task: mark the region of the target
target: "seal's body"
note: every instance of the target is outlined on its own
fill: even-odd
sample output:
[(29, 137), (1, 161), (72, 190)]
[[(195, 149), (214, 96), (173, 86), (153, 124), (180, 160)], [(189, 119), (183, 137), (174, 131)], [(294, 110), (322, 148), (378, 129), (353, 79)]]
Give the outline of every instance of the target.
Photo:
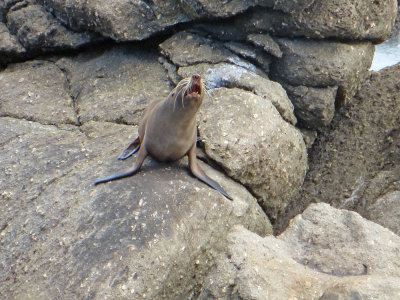
[(96, 181), (95, 184), (106, 182), (135, 174), (140, 168), (145, 158), (149, 155), (159, 161), (165, 162), (177, 160), (188, 154), (189, 164), (192, 174), (221, 193), (230, 200), (233, 200), (224, 190), (220, 185), (207, 176), (197, 163), (196, 152), (197, 133), (196, 124), (196, 114), (201, 105), (204, 95), (204, 89), (201, 77), (198, 75), (192, 75), (192, 77), (184, 79), (175, 87), (166, 99), (157, 100), (151, 103), (147, 108), (139, 124), (139, 137), (134, 140), (120, 156), (119, 159), (125, 159), (129, 157), (137, 151), (139, 151), (136, 161), (132, 167), (118, 174)]

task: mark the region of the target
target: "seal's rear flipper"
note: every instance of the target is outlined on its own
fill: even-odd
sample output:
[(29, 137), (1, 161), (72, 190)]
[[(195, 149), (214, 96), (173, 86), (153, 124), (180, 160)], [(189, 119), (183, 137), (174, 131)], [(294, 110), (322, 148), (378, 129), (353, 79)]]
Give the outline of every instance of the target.
[(124, 160), (128, 158), (134, 154), (139, 150), (141, 144), (140, 143), (140, 139), (138, 136), (121, 154), (118, 158), (120, 160)]
[(189, 166), (191, 171), (194, 176), (219, 192), (223, 195), (228, 199), (232, 201), (233, 201), (233, 198), (227, 194), (227, 192), (216, 182), (207, 176), (197, 163), (197, 161), (195, 152), (195, 143), (194, 146), (190, 149), (188, 154), (189, 160)]

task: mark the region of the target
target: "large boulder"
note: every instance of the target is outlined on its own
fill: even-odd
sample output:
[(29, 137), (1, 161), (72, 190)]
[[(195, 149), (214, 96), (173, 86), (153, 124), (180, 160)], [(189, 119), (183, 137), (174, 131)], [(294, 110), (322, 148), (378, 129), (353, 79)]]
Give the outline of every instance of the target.
[(301, 39), (289, 39), (286, 38), (277, 40), (283, 53), (282, 59), (276, 59), (272, 67), (272, 75), (279, 80), (294, 86), (326, 87), (331, 86), (339, 86), (338, 93), (339, 101), (346, 102), (349, 98), (355, 94), (367, 74), (373, 58), (374, 48), (373, 44), (368, 42), (352, 43), (344, 43), (336, 41), (321, 41)]
[(250, 32), (268, 31), (281, 36), (303, 36), (311, 38), (339, 38), (345, 40), (370, 40), (376, 42), (381, 42), (388, 38), (394, 23), (397, 13), (397, 0), (380, 1), (358, 0), (354, 1), (346, 0), (330, 0), (314, 1), (310, 0), (298, 1), (288, 1), (276, 0), (266, 2), (274, 2), (273, 5), (274, 10), (268, 9), (257, 9), (243, 16), (242, 15), (236, 24)]
[(326, 204), (312, 204), (303, 214), (296, 217), (285, 232), (277, 237), (270, 236), (263, 238), (239, 226), (235, 227), (229, 235), (229, 244), (226, 254), (219, 256), (217, 265), (206, 278), (199, 299), (378, 299), (396, 299), (400, 293), (400, 238), (388, 230), (374, 223), (364, 219), (356, 213), (344, 210), (337, 210)]
[(186, 160), (171, 165), (161, 164), (148, 159), (140, 173), (133, 177), (95, 187), (93, 181), (118, 170), (133, 162), (129, 161), (118, 162), (115, 157), (137, 133), (137, 127), (98, 122), (89, 122), (79, 127), (68, 125), (59, 127), (5, 117), (0, 121), (2, 129), (0, 137), (2, 146), (0, 167), (3, 175), (0, 180), (2, 204), (0, 211), (1, 228), (0, 277), (2, 284), (0, 297), (4, 299), (21, 298), (56, 299), (63, 290), (63, 298), (85, 298), (102, 299), (107, 296), (114, 299), (143, 298), (157, 299), (163, 296), (170, 299), (187, 298), (198, 291), (204, 276), (215, 263), (215, 256), (225, 247), (226, 235), (233, 225), (240, 224), (262, 235), (271, 233), (271, 225), (255, 200), (246, 189), (204, 164), (202, 166), (206, 173), (225, 187), (234, 200), (230, 201), (189, 174)]

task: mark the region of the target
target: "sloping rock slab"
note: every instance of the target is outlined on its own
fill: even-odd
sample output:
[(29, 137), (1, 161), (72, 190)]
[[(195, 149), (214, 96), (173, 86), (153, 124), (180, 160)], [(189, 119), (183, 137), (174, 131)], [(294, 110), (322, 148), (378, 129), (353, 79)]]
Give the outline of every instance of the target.
[(159, 54), (153, 49), (141, 49), (129, 46), (118, 46), (109, 49), (83, 53), (73, 58), (62, 58), (55, 63), (67, 74), (71, 91), (71, 95), (75, 100), (79, 118), (82, 123), (92, 120), (99, 121), (108, 121), (132, 124), (138, 124), (143, 111), (150, 102), (167, 96), (172, 88), (162, 65), (158, 62)]
[(75, 111), (73, 99), (70, 96), (68, 89), (68, 81), (63, 71), (58, 68), (54, 63), (47, 61), (41, 61), (38, 60), (25, 63), (10, 65), (7, 69), (0, 73), (0, 116), (12, 116), (17, 118), (21, 118), (47, 124), (59, 124), (63, 123), (72, 124), (77, 124), (78, 120)]
[(285, 232), (278, 237), (271, 236), (262, 238), (238, 226), (230, 233), (228, 238), (230, 243), (226, 255), (219, 257), (217, 266), (206, 279), (199, 299), (372, 299), (397, 299), (400, 294), (400, 237), (379, 225), (362, 218), (358, 213), (335, 209), (326, 204), (313, 204), (303, 214), (296, 217)]
[(140, 173), (133, 177), (97, 186), (93, 185), (94, 180), (130, 165), (133, 160), (120, 162), (116, 160), (118, 154), (137, 133), (137, 129), (133, 127), (97, 122), (89, 122), (79, 128), (72, 126), (58, 127), (9, 118), (0, 118), (1, 170), (0, 186), (1, 192), (0, 223), (0, 280), (2, 284), (0, 299), (22, 298), (55, 299), (60, 297), (71, 299), (133, 299), (158, 299), (163, 296), (168, 299), (184, 299), (197, 292), (205, 274), (215, 263), (215, 257), (225, 246), (227, 232), (234, 224), (241, 224), (263, 236), (272, 230), (268, 220), (252, 196), (241, 186), (202, 163), (204, 170), (222, 185), (235, 199), (230, 201), (189, 174), (186, 160), (170, 165), (156, 163), (149, 159)]

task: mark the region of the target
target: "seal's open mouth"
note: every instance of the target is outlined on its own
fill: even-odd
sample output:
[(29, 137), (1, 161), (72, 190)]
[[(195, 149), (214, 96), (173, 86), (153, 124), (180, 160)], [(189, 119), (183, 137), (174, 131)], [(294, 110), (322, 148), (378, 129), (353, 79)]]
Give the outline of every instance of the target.
[(193, 83), (188, 91), (188, 94), (192, 94), (195, 93), (200, 95), (201, 93), (201, 87), (199, 83)]

